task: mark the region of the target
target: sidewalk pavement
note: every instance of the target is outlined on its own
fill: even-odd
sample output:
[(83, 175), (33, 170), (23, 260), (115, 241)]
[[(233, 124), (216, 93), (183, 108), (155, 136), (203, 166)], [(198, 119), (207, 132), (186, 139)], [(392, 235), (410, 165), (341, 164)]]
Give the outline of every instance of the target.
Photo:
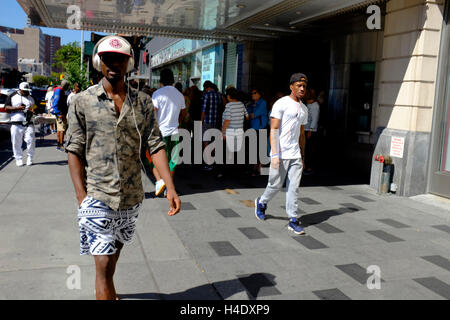
[[(306, 236), (297, 236), (287, 229), (288, 220), (283, 206), (285, 193), (281, 192), (268, 206), (266, 222), (258, 221), (254, 216), (253, 200), (263, 192), (267, 177), (216, 180), (207, 174), (181, 168), (177, 173), (176, 186), (181, 195), (182, 212), (173, 217), (167, 217), (168, 204), (165, 198), (154, 198), (154, 185), (144, 176), (146, 196), (133, 243), (124, 248), (115, 275), (116, 290), (122, 299), (294, 299), (450, 299), (450, 210), (406, 198), (378, 195), (366, 185), (346, 185), (300, 188), (301, 220), (306, 229)], [(79, 237), (76, 213), (76, 202), (67, 164), (67, 155), (56, 150), (49, 136), (36, 150), (35, 165), (17, 168), (14, 161), (7, 163), (0, 171), (0, 299), (94, 299), (95, 268), (92, 257), (79, 255)], [(366, 282), (373, 283), (373, 273), (366, 273), (369, 266), (377, 266), (381, 274), (381, 289), (369, 289)], [(75, 270), (80, 270), (80, 289), (73, 289)]]

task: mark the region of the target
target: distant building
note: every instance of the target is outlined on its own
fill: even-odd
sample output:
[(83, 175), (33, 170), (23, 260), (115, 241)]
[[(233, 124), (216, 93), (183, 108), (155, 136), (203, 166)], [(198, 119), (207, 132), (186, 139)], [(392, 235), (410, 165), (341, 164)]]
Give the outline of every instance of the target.
[(62, 71), (60, 67), (53, 67), (53, 63), (55, 63), (54, 58), (56, 54), (57, 50), (61, 48), (61, 38), (59, 37), (49, 35), (45, 35), (45, 62), (49, 65), (52, 72), (60, 72)]
[(52, 66), (56, 52), (61, 46), (61, 38), (59, 37), (43, 34), (40, 28), (32, 27), (27, 27), (23, 29), (10, 28), (2, 26), (0, 26), (0, 30), (1, 32), (10, 34), (10, 38), (16, 42), (18, 46), (18, 58), (27, 59), (31, 59), (35, 61), (35, 63), (42, 63), (43, 65), (44, 75), (49, 76), (51, 71), (60, 72), (60, 68), (54, 68)]
[(12, 69), (17, 68), (18, 51), (18, 47), (17, 43), (4, 34), (0, 32), (0, 63), (2, 67), (2, 69), (6, 69), (8, 68)]

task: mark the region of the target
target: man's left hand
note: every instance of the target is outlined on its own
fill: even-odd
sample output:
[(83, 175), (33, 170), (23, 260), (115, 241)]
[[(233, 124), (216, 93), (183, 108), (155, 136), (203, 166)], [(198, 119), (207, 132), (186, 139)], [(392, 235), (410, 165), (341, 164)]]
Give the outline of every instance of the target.
[(168, 211), (168, 215), (171, 216), (173, 216), (180, 212), (181, 204), (181, 202), (178, 196), (174, 190), (167, 190), (167, 199), (169, 202), (170, 210)]

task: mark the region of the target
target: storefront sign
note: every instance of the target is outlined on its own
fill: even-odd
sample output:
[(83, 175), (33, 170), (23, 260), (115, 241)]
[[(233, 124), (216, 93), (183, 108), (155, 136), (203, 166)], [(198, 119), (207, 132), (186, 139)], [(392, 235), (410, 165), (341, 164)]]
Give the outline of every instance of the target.
[(393, 137), (395, 136), (391, 137), (391, 143), (390, 156), (392, 157), (403, 158), (404, 150), (405, 138), (403, 137)]
[(192, 40), (182, 40), (167, 48), (161, 51), (152, 57), (151, 62), (152, 67), (154, 67), (165, 63), (171, 61), (191, 52), (192, 50)]
[(215, 48), (210, 48), (210, 49), (203, 51), (202, 58), (202, 76), (201, 78), (202, 86), (204, 82), (208, 80), (214, 82), (215, 64)]

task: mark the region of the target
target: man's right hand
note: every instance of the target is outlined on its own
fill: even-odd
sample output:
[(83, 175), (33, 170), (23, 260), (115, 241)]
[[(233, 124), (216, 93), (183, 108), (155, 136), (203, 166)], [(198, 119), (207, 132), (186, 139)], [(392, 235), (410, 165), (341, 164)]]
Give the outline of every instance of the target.
[(181, 202), (175, 190), (173, 189), (168, 189), (167, 192), (167, 198), (170, 207), (168, 213), (169, 216), (173, 216), (180, 212), (181, 206)]
[(271, 165), (273, 169), (278, 170), (280, 166), (280, 159), (277, 157), (275, 157), (271, 159)]

